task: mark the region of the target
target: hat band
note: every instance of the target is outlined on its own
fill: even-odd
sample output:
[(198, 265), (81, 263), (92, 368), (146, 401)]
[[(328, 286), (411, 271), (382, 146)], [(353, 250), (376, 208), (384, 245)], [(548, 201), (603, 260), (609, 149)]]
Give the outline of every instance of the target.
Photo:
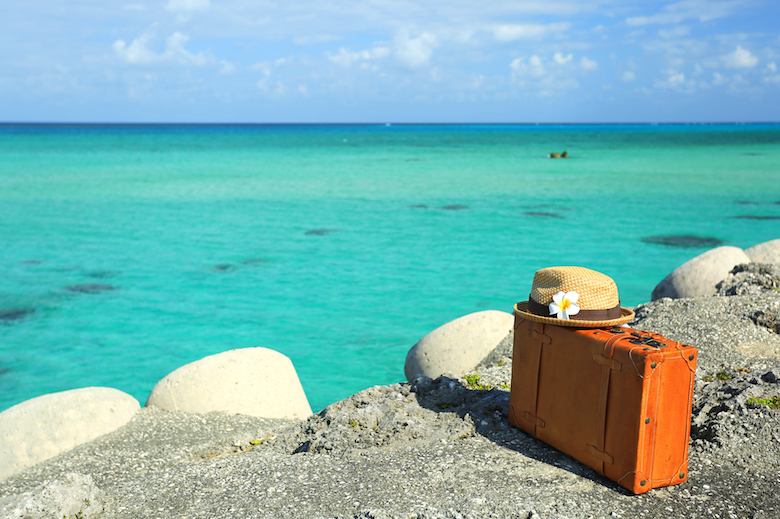
[[(575, 320), (594, 321), (601, 321), (617, 319), (622, 317), (620, 305), (618, 302), (618, 305), (609, 309), (580, 310), (577, 314), (574, 314)], [(536, 315), (550, 317), (549, 307), (538, 303), (529, 296), (528, 305), (528, 311)]]

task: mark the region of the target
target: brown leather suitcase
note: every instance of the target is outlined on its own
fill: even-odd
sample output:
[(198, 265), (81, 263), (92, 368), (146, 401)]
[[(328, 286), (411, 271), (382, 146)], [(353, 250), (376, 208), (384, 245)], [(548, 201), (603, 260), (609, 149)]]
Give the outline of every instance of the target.
[(634, 493), (642, 493), (658, 487), (686, 482), (692, 399), (697, 356), (696, 348), (666, 339), (661, 335), (623, 327), (582, 329), (546, 324), (523, 318), (516, 305), (514, 344), (509, 416), (510, 423), (576, 459)]

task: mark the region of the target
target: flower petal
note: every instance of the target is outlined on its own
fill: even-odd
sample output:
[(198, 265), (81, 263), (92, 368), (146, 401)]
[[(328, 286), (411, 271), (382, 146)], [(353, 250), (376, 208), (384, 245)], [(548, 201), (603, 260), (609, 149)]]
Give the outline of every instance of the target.
[(576, 303), (572, 302), (569, 306), (568, 311), (567, 310), (568, 315), (575, 315), (579, 313), (580, 309), (580, 308)]
[(557, 292), (553, 297), (553, 301), (559, 305), (560, 306), (562, 306), (562, 302), (565, 298), (566, 294), (562, 291)]
[(549, 304), (549, 311), (550, 315), (559, 313), (561, 310), (560, 306), (555, 302)]
[(578, 301), (579, 295), (576, 291), (570, 291), (565, 294), (564, 298), (570, 301), (570, 303), (575, 303)]

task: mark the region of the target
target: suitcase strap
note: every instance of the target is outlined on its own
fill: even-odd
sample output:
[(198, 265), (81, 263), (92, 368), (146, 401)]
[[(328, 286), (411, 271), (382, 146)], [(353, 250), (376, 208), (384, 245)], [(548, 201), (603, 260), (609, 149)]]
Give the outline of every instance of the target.
[(607, 406), (609, 393), (610, 377), (612, 370), (620, 371), (623, 368), (621, 363), (611, 358), (614, 351), (614, 347), (617, 342), (626, 337), (620, 336), (614, 336), (605, 343), (604, 351), (604, 355), (597, 354), (593, 355), (593, 360), (602, 366), (598, 409), (597, 426), (597, 438), (596, 445), (587, 444), (587, 452), (600, 461), (600, 467), (596, 470), (602, 475), (604, 475), (604, 463), (612, 464), (614, 461), (613, 457), (605, 451), (606, 421)]
[(543, 344), (549, 344), (552, 338), (544, 333), (545, 324), (541, 323), (533, 323), (528, 330), (528, 334), (531, 338), (529, 352), (529, 365), (534, 367), (530, 372), (530, 378), (526, 381), (527, 387), (531, 390), (528, 401), (530, 409), (522, 412), (522, 418), (531, 424), (532, 428), (532, 436), (536, 437), (536, 428), (545, 428), (545, 422), (537, 416), (537, 405), (539, 382), (538, 384), (540, 363)]

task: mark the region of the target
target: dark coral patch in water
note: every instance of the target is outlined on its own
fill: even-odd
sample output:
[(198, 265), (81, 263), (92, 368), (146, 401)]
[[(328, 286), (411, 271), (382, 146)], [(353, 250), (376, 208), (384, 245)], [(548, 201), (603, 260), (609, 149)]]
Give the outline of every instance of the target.
[(319, 236), (328, 234), (336, 232), (336, 230), (332, 229), (313, 229), (305, 232), (305, 235), (310, 236)]
[(735, 203), (742, 205), (759, 205), (759, 202), (742, 200), (739, 200)]
[(99, 271), (95, 271), (85, 274), (89, 277), (93, 278), (102, 279), (112, 277), (116, 275), (116, 272), (112, 271), (105, 270), (101, 270)]
[(212, 267), (212, 270), (219, 272), (226, 272), (231, 271), (236, 269), (235, 265), (229, 264), (217, 264)]
[(27, 316), (35, 312), (35, 309), (31, 308), (8, 308), (4, 309), (0, 309), (0, 322), (7, 322), (16, 321), (22, 319)]
[(564, 218), (564, 216), (556, 213), (551, 212), (535, 211), (529, 211), (522, 214), (529, 216), (537, 217), (560, 218)]
[(241, 262), (245, 265), (249, 265), (262, 264), (269, 263), (269, 261), (261, 258), (249, 258), (251, 259), (246, 259)]
[(416, 205), (411, 205), (408, 207), (415, 209), (427, 209), (428, 207), (427, 205), (421, 204), (414, 204)]
[(80, 293), (97, 293), (107, 291), (116, 290), (117, 287), (110, 285), (106, 284), (88, 283), (80, 284), (68, 286), (67, 285), (66, 290), (73, 292)]
[(722, 244), (724, 241), (713, 237), (705, 237), (693, 235), (660, 235), (658, 236), (651, 236), (642, 238), (641, 242), (684, 248), (714, 247)]
[(780, 216), (770, 215), (741, 215), (737, 216), (732, 217), (736, 219), (757, 220), (780, 220)]
[(449, 204), (451, 205), (447, 205), (440, 207), (440, 209), (454, 211), (465, 210), (469, 208), (469, 206), (457, 204)]

